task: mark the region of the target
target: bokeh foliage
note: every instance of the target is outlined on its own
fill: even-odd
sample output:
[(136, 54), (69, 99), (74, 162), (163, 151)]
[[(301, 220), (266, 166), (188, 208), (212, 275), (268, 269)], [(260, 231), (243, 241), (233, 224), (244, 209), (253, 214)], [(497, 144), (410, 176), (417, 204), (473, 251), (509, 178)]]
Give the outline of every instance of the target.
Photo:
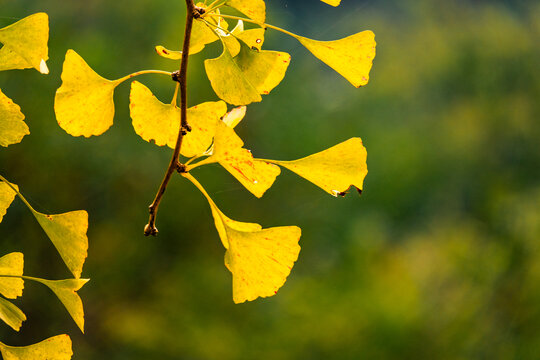
[[(238, 306), (230, 301), (230, 279), (223, 265), (222, 250), (205, 200), (185, 181), (174, 180), (160, 211), (160, 236), (154, 240), (142, 237), (148, 207), (170, 156), (168, 149), (157, 149), (133, 134), (128, 112), (128, 85), (118, 88), (115, 126), (102, 137), (86, 140), (71, 138), (56, 125), (52, 105), (66, 48), (74, 48), (101, 74), (112, 79), (143, 68), (177, 69), (152, 51), (155, 44), (178, 49), (183, 27), (183, 3), (164, 0), (61, 2), (57, 0), (25, 1), (3, 0), (0, 27), (34, 12), (48, 11), (51, 21), (49, 77), (30, 71), (0, 73), (1, 88), (23, 107), (31, 133), (22, 143), (0, 152), (0, 165), (43, 212), (83, 208), (90, 212), (89, 255), (83, 275), (94, 280), (79, 292), (85, 299), (86, 336), (72, 332), (76, 359), (359, 359), (467, 359), (471, 358), (534, 359), (540, 344), (540, 149), (537, 142), (540, 135), (539, 6), (533, 1), (343, 1), (338, 9), (313, 1), (269, 1), (268, 22), (317, 39), (335, 39), (367, 28), (375, 31), (378, 49), (368, 87), (358, 90), (313, 58), (299, 44), (276, 33), (266, 33), (266, 49), (280, 48), (294, 55), (287, 78), (263, 103), (250, 105), (246, 118), (236, 130), (259, 157), (293, 159), (321, 150), (352, 136), (361, 136), (368, 151), (369, 172), (362, 197), (334, 198), (287, 172), (262, 199), (256, 200), (220, 168), (202, 169), (198, 174), (218, 204), (226, 207), (233, 218), (269, 226), (288, 224), (292, 216), (303, 229), (301, 257), (285, 286), (276, 297)], [(27, 272), (54, 276), (68, 274), (37, 224), (28, 223), (23, 205), (15, 203), (0, 225), (0, 252), (23, 251), (27, 260)], [(2, 338), (13, 345), (35, 342), (75, 325), (63, 316), (63, 309), (40, 287), (29, 284), (22, 302), (29, 318), (19, 337), (7, 327), (1, 328)], [(204, 76), (201, 53), (190, 64), (190, 104), (216, 100)], [(172, 96), (172, 85), (165, 79), (144, 79), (163, 99)], [(208, 46), (205, 52), (219, 54), (219, 47)]]

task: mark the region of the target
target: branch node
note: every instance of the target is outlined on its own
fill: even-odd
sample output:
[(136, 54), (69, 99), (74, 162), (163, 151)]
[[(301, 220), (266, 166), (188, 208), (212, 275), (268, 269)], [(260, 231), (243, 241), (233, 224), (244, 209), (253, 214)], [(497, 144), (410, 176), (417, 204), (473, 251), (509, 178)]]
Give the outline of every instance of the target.
[(179, 83), (181, 82), (180, 71), (178, 70), (176, 71), (175, 71), (171, 74), (172, 78), (172, 80)]
[(144, 235), (147, 236), (151, 236), (149, 235), (156, 236), (157, 236), (158, 232), (158, 229), (153, 225), (147, 224), (144, 229)]
[(187, 169), (186, 165), (183, 164), (179, 162), (177, 162), (176, 165), (176, 171), (181, 174), (184, 174), (188, 172)]
[(193, 10), (193, 16), (195, 19), (199, 19), (204, 13), (205, 15), (206, 10), (204, 8), (195, 6)]
[(192, 127), (188, 124), (184, 124), (186, 125), (182, 125), (181, 130), (183, 136), (187, 135), (187, 133), (192, 131)]

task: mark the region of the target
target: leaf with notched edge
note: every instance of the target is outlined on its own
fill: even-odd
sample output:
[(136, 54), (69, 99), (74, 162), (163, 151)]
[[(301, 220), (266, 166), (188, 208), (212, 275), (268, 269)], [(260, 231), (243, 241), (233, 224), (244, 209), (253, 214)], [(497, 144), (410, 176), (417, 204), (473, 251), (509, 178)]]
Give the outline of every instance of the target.
[(368, 172), (366, 163), (367, 153), (360, 138), (352, 138), (348, 140), (323, 151), (298, 160), (290, 161), (280, 161), (268, 160), (275, 164), (285, 167), (303, 177), (321, 188), (333, 196), (344, 195), (351, 186), (355, 186), (361, 192), (364, 179)]
[(331, 41), (318, 41), (299, 36), (295, 36), (297, 40), (309, 50), (314, 55), (344, 77), (356, 87), (364, 86), (368, 83), (370, 70), (371, 70), (376, 51), (375, 50), (376, 45), (373, 32), (369, 31), (364, 31), (339, 40)]
[(217, 162), (236, 178), (242, 185), (257, 197), (262, 197), (266, 190), (270, 188), (281, 171), (279, 167), (264, 161), (254, 159), (250, 151), (242, 147), (244, 143), (238, 136), (231, 127), (220, 121), (217, 126), (212, 156), (205, 160), (206, 163)]
[(237, 303), (254, 300), (259, 297), (266, 297), (273, 296), (285, 282), (300, 252), (299, 240), (301, 235), (301, 229), (295, 226), (276, 227), (264, 229), (258, 224), (233, 221), (223, 214), (199, 183), (189, 174), (182, 174), (194, 183), (205, 196), (210, 204), (216, 227), (223, 244), (227, 250), (225, 256), (225, 265), (233, 275), (233, 301)]
[(82, 301), (76, 292), (86, 284), (90, 279), (77, 279), (55, 280), (48, 280), (37, 278), (28, 278), (41, 283), (42, 283), (55, 293), (55, 294), (62, 303), (69, 313), (79, 328), (84, 334), (84, 313)]
[(58, 123), (66, 132), (73, 136), (83, 136), (87, 137), (101, 135), (112, 126), (115, 111), (113, 98), (114, 90), (123, 80), (112, 81), (102, 77), (92, 70), (84, 60), (73, 50), (68, 50), (63, 66), (62, 79), (62, 84), (56, 93), (54, 107)]
[[(14, 252), (0, 257), (0, 294), (9, 299), (14, 299), (22, 295), (24, 286), (24, 282), (22, 278), (19, 277), (23, 275), (24, 261), (24, 257), (22, 253), (18, 252)], [(2, 277), (6, 275), (9, 277)]]
[(283, 80), (291, 59), (289, 54), (283, 52), (259, 50), (252, 49), (244, 42), (240, 40), (240, 50), (237, 56), (233, 56), (229, 48), (225, 45), (222, 55), (215, 59), (209, 59), (205, 60), (205, 68), (213, 89), (220, 98), (230, 104), (237, 105), (247, 105), (253, 102), (260, 102), (262, 99), (260, 95), (267, 94)]
[(232, 7), (244, 14), (253, 20), (259, 23), (264, 23), (266, 19), (266, 6), (264, 0), (227, 0), (225, 5)]
[(27, 125), (24, 121), (25, 117), (20, 110), (20, 107), (4, 94), (0, 91), (0, 146), (6, 147), (12, 144), (15, 144), (20, 142), (24, 136), (30, 133)]
[(32, 209), (35, 217), (61, 256), (68, 268), (76, 278), (80, 277), (85, 260), (87, 256), (88, 242), (87, 234), (88, 224), (88, 213), (83, 210), (53, 215), (42, 214)]
[(26, 320), (25, 314), (16, 306), (9, 301), (4, 299), (0, 297), (0, 320), (4, 321), (8, 325), (16, 331), (19, 331), (21, 326), (22, 326), (22, 322)]
[(28, 346), (20, 347), (16, 347), (8, 346), (0, 342), (0, 351), (4, 360), (70, 360), (73, 354), (72, 349), (72, 342), (68, 335), (59, 335), (47, 339), (39, 343)]
[(44, 74), (50, 73), (45, 62), (48, 60), (48, 48), (47, 44), (49, 35), (48, 16), (46, 13), (36, 13), (25, 18), (0, 30), (0, 43), (5, 44), (0, 51), (0, 70), (23, 69), (32, 67)]
[[(133, 126), (137, 134), (147, 141), (154, 141), (156, 145), (161, 146), (166, 145), (174, 149), (180, 127), (180, 109), (173, 105), (161, 103), (151, 92), (147, 87), (140, 83), (135, 81), (132, 85), (130, 99), (130, 112), (133, 122)], [(187, 119), (192, 131), (185, 135), (182, 144), (181, 154), (187, 157), (191, 157), (205, 153), (212, 143), (216, 127), (221, 117), (225, 115), (227, 110), (226, 102), (221, 101), (216, 102), (206, 102), (192, 107), (187, 110)]]
[(336, 7), (340, 5), (341, 0), (321, 0), (321, 1), (330, 5)]
[[(16, 195), (16, 192), (6, 183), (2, 181), (0, 181), (0, 223), (3, 219), (3, 216), (6, 214), (7, 210), (13, 201)], [(14, 184), (10, 184), (16, 188), (19, 188)]]

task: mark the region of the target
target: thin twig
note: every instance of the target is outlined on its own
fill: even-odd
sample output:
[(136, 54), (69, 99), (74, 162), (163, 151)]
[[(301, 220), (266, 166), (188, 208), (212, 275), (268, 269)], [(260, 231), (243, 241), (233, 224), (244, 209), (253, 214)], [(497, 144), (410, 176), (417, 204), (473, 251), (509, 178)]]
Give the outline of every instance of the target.
[(181, 122), (176, 144), (172, 157), (162, 182), (154, 200), (149, 207), (149, 221), (144, 230), (144, 234), (147, 236), (151, 235), (156, 236), (158, 231), (155, 225), (156, 217), (160, 202), (165, 192), (169, 182), (174, 172), (185, 168), (179, 161), (180, 152), (184, 135), (191, 130), (187, 122), (187, 71), (192, 28), (194, 19), (197, 13), (193, 0), (186, 0), (186, 22), (181, 63), (179, 74), (180, 92), (180, 98)]

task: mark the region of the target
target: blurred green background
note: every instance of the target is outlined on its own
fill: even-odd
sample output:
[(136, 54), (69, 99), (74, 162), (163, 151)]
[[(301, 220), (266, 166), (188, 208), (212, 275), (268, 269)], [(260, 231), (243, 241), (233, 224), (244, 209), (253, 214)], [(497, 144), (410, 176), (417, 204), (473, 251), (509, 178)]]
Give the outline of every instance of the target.
[[(206, 201), (191, 184), (176, 176), (159, 210), (157, 239), (142, 236), (150, 204), (169, 160), (171, 150), (147, 144), (133, 132), (128, 111), (128, 83), (117, 89), (115, 125), (105, 135), (89, 139), (73, 138), (57, 126), (53, 111), (53, 99), (66, 49), (74, 48), (100, 74), (112, 80), (141, 69), (175, 70), (179, 64), (156, 56), (153, 45), (179, 48), (183, 31), (184, 2), (167, 0), (61, 1), (0, 0), (0, 28), (39, 10), (50, 14), (50, 75), (44, 76), (33, 70), (0, 72), (0, 88), (23, 108), (31, 133), (21, 143), (0, 151), (0, 172), (19, 185), (38, 210), (52, 213), (85, 208), (90, 213), (89, 256), (82, 275), (93, 279), (80, 292), (85, 304), (86, 334), (82, 336), (57, 299), (41, 286), (27, 282), (23, 299), (16, 302), (29, 316), (19, 334), (0, 324), (0, 339), (8, 344), (25, 345), (65, 332), (73, 336), (75, 359), (538, 359), (540, 352), (540, 5), (535, 1), (344, 0), (338, 9), (314, 0), (268, 0), (268, 22), (315, 39), (330, 40), (368, 29), (375, 31), (378, 47), (369, 85), (358, 90), (309, 54), (295, 40), (268, 30), (264, 48), (287, 51), (294, 57), (284, 82), (260, 103), (251, 105), (238, 131), (255, 155), (262, 158), (293, 159), (322, 150), (353, 136), (361, 136), (368, 150), (368, 172), (363, 195), (336, 199), (286, 170), (262, 199), (255, 199), (218, 165), (194, 171), (224, 212), (233, 219), (260, 222), (263, 226), (298, 225), (303, 229), (300, 257), (285, 285), (276, 296), (240, 305), (232, 304), (231, 275), (223, 265), (223, 252)], [(24, 251), (26, 274), (56, 279), (70, 277), (58, 254), (21, 202), (14, 203), (0, 226), (0, 252)], [(202, 60), (220, 53), (218, 43), (192, 58), (189, 77), (190, 105), (215, 99), (203, 70)], [(138, 78), (166, 102), (172, 96), (173, 84), (163, 76)]]

